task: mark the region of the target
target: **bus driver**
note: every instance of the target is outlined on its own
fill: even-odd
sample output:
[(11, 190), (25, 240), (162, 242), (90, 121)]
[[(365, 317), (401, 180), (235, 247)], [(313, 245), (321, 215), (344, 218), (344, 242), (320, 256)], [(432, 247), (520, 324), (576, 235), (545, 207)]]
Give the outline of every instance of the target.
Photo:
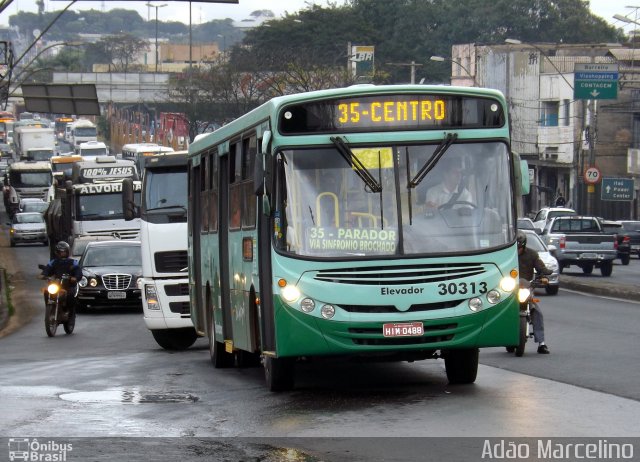
[(471, 194), (468, 189), (461, 184), (462, 176), (462, 164), (460, 159), (451, 159), (443, 158), (439, 163), (439, 171), (443, 173), (441, 182), (427, 191), (425, 204), (428, 212), (448, 203), (452, 205), (456, 203), (464, 202), (471, 203), (472, 199)]

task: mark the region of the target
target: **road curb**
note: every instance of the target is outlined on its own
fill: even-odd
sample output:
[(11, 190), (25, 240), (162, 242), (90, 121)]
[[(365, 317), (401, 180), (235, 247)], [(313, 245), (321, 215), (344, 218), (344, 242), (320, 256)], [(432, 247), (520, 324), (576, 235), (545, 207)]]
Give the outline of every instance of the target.
[(5, 268), (0, 268), (0, 332), (7, 326), (9, 319), (9, 301), (7, 296), (6, 279), (7, 281)]
[(575, 276), (570, 276), (563, 274), (560, 277), (560, 288), (564, 288), (592, 294), (596, 295), (605, 296), (640, 302), (640, 288), (632, 285), (624, 284), (615, 284), (609, 282), (610, 278), (599, 278), (596, 276), (587, 276), (583, 277)]

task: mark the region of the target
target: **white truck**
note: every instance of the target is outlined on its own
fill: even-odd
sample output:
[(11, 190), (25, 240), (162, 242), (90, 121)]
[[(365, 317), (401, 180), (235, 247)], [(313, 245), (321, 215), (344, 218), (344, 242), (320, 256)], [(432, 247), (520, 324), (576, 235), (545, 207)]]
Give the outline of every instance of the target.
[(101, 156), (105, 156), (109, 154), (109, 151), (105, 143), (97, 141), (88, 141), (90, 142), (85, 142), (78, 145), (75, 150), (76, 154), (82, 157), (83, 160), (96, 160), (97, 157)]
[(50, 162), (40, 161), (20, 161), (12, 163), (8, 168), (7, 173), (7, 196), (5, 204), (7, 213), (11, 215), (17, 212), (19, 208), (20, 200), (26, 198), (38, 198), (49, 202), (53, 197), (52, 174)]
[(140, 219), (125, 222), (122, 209), (122, 183), (125, 178), (131, 178), (137, 195), (134, 200), (139, 201), (141, 186), (134, 163), (130, 161), (117, 160), (111, 156), (104, 156), (92, 161), (81, 161), (73, 163), (72, 172), (72, 179), (58, 185), (55, 190), (55, 197), (45, 214), (52, 253), (57, 242), (64, 240), (71, 244), (76, 237), (82, 235), (104, 235), (122, 239), (139, 239)]
[(186, 151), (182, 152), (159, 154), (145, 158), (144, 165), (145, 169), (140, 207), (135, 206), (134, 192), (131, 180), (125, 180), (123, 190), (123, 208), (126, 220), (132, 220), (140, 214), (140, 237), (142, 252), (142, 275), (141, 282), (144, 318), (145, 323), (159, 346), (169, 350), (181, 350), (189, 347), (198, 339), (190, 315), (189, 287), (188, 272), (188, 244), (187, 217), (188, 195), (188, 168)]
[(45, 128), (29, 126), (20, 126), (15, 129), (14, 136), (14, 142), (16, 149), (17, 158), (21, 160), (47, 161), (55, 154), (56, 142), (54, 131), (52, 128)]
[(81, 143), (92, 141), (97, 141), (97, 128), (94, 123), (87, 119), (78, 119), (70, 125), (70, 139), (66, 140), (72, 145), (75, 150)]

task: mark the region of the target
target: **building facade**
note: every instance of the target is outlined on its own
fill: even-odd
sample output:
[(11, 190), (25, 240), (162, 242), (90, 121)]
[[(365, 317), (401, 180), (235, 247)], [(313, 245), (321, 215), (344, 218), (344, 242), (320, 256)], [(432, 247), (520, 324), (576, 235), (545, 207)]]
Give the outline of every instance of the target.
[[(565, 44), (516, 43), (491, 46), (470, 44), (455, 45), (452, 49), (452, 85), (474, 85), (498, 89), (504, 93), (509, 103), (512, 128), (512, 149), (528, 162), (532, 191), (524, 200), (524, 213), (532, 213), (544, 206), (553, 205), (561, 194), (568, 205), (580, 213), (597, 215), (610, 219), (636, 219), (638, 215), (638, 190), (640, 134), (640, 87), (633, 77), (633, 59), (640, 64), (640, 52), (635, 57), (635, 50), (608, 44), (569, 45)], [(587, 63), (612, 64), (620, 68), (617, 99), (578, 99), (574, 97), (574, 65)], [(602, 183), (591, 186), (584, 182), (584, 171), (592, 165), (598, 168), (603, 178), (634, 180), (632, 200), (609, 200), (601, 193)]]

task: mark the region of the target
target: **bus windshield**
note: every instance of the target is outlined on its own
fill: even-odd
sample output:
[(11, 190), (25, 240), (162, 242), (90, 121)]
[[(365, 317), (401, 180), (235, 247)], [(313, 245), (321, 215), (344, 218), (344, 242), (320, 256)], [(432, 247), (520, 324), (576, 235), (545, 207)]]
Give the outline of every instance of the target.
[(508, 146), (501, 142), (454, 143), (449, 138), (446, 143), (360, 147), (350, 147), (351, 159), (337, 147), (284, 150), (277, 156), (274, 235), (276, 248), (281, 251), (303, 256), (339, 258), (466, 253), (485, 251), (509, 244), (514, 239), (513, 206)]
[[(76, 213), (76, 220), (81, 221), (108, 220), (117, 219), (123, 219), (124, 215), (122, 209), (122, 197), (120, 192), (115, 193), (111, 193), (87, 195), (79, 195), (78, 206)], [(136, 204), (140, 204), (140, 192), (135, 192), (134, 199)]]

